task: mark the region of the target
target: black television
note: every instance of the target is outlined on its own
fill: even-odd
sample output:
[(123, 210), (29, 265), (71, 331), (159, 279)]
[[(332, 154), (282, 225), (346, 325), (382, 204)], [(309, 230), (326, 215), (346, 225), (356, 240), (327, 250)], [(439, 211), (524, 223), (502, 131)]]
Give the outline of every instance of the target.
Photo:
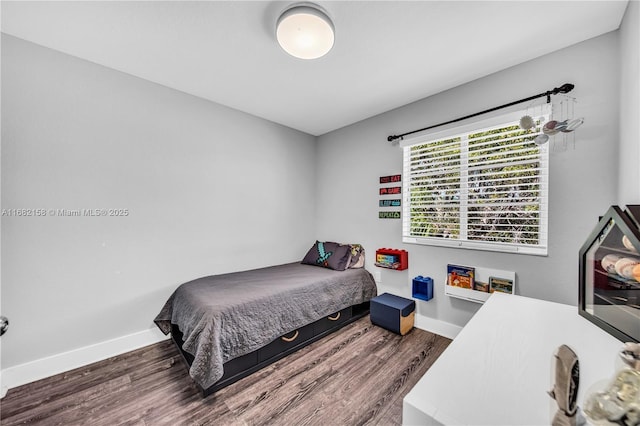
[(579, 270), (579, 314), (603, 329), (623, 342), (640, 342), (640, 205), (629, 205), (623, 210), (617, 206), (611, 206), (599, 222), (580, 249)]

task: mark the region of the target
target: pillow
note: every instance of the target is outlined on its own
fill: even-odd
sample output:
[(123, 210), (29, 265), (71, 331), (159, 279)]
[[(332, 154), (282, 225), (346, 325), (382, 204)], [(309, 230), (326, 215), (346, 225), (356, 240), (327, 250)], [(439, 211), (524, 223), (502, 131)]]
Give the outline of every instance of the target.
[(349, 265), (351, 254), (351, 249), (349, 245), (344, 245), (333, 242), (324, 242), (316, 241), (316, 243), (312, 246), (303, 259), (301, 263), (323, 267), (339, 271), (344, 271)]
[(350, 244), (350, 250), (351, 256), (348, 268), (363, 268), (365, 259), (365, 252), (363, 247), (359, 244)]

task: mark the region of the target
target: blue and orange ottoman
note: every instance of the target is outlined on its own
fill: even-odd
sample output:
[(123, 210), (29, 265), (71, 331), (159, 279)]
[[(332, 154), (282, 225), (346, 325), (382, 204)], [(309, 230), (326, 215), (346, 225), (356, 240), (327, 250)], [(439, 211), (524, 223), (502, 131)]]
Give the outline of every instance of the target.
[(370, 304), (370, 318), (372, 323), (398, 334), (403, 335), (407, 334), (414, 327), (415, 309), (415, 301), (391, 294), (387, 293), (372, 298)]

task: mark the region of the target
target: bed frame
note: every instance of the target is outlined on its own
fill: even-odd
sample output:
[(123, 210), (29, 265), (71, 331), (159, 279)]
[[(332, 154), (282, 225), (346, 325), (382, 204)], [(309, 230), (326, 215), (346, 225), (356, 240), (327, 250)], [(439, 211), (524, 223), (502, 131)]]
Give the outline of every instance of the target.
[[(196, 383), (204, 398), (205, 397), (269, 365), (298, 350), (330, 334), (350, 323), (369, 314), (370, 301), (351, 306), (280, 337), (257, 350), (224, 363), (224, 376), (206, 390)], [(172, 324), (171, 335), (185, 362), (190, 367), (195, 357), (182, 349), (183, 343), (182, 333), (176, 325)]]

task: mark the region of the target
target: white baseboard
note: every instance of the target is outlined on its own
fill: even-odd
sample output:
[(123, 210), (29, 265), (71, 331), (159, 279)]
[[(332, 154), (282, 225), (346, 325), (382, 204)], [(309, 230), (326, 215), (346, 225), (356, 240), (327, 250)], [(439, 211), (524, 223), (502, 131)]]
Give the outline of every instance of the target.
[(437, 334), (446, 337), (450, 339), (454, 339), (462, 329), (462, 327), (443, 321), (424, 316), (417, 314), (415, 316), (414, 327)]
[(155, 327), (150, 329), (69, 351), (0, 370), (0, 398), (4, 397), (9, 389), (74, 369), (152, 344), (165, 340), (169, 338), (163, 334)]

